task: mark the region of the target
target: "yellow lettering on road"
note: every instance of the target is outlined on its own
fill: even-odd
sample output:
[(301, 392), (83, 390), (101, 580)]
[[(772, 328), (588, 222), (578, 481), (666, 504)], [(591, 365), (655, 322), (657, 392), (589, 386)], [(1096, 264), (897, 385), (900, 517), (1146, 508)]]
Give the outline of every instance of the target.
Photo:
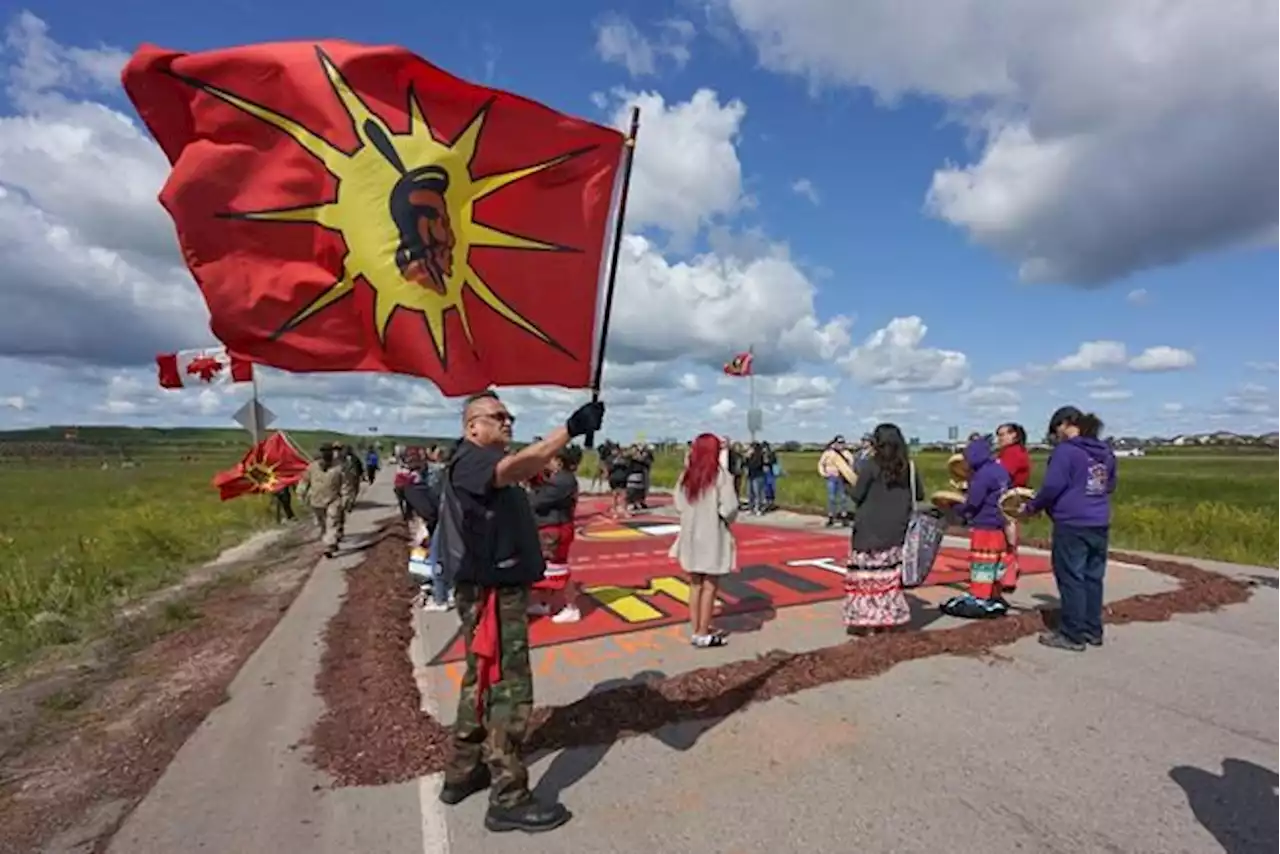
[(684, 581), (675, 577), (667, 576), (652, 579), (646, 588), (608, 586), (588, 587), (583, 591), (607, 610), (629, 623), (639, 623), (663, 619), (668, 616), (643, 599), (663, 594), (687, 606), (689, 602), (690, 588)]

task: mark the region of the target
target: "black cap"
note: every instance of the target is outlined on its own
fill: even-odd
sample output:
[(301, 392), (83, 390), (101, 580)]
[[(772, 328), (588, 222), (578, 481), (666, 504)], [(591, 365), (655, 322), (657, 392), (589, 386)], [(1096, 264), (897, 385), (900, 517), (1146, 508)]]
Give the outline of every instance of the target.
[(1077, 423), (1084, 413), (1076, 407), (1068, 405), (1058, 408), (1051, 417), (1048, 430), (1049, 434), (1055, 433), (1059, 426), (1068, 422), (1073, 423)]

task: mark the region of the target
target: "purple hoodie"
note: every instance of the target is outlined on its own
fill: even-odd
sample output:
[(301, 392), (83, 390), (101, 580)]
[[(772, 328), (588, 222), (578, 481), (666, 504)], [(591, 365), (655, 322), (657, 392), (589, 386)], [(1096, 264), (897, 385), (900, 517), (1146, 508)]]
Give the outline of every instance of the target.
[(1027, 505), (1030, 512), (1046, 511), (1055, 524), (1083, 527), (1104, 527), (1110, 525), (1110, 496), (1116, 485), (1116, 461), (1110, 447), (1099, 439), (1080, 436), (1062, 441), (1051, 454), (1042, 484), (1036, 495)]
[(993, 457), (987, 439), (978, 438), (970, 442), (964, 451), (964, 457), (972, 472), (969, 482), (965, 503), (957, 507), (957, 512), (971, 527), (979, 529), (998, 530), (1004, 528), (1005, 520), (998, 507), (998, 499), (1010, 486), (1010, 478), (1006, 469)]

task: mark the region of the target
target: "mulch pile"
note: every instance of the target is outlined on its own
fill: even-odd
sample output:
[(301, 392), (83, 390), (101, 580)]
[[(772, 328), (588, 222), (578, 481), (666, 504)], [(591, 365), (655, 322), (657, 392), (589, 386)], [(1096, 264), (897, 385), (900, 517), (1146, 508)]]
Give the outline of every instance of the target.
[[(364, 564), (349, 571), (347, 596), (327, 631), (328, 647), (316, 685), (328, 708), (311, 736), (312, 761), (342, 785), (375, 785), (407, 781), (443, 769), (449, 754), (448, 730), (423, 710), (407, 651), (413, 636), (413, 601), (416, 591), (405, 570), (405, 537), (391, 532), (370, 553)], [(997, 620), (975, 622), (954, 628), (879, 636), (802, 653), (774, 651), (763, 656), (592, 693), (569, 705), (536, 709), (527, 748), (532, 751), (598, 744), (652, 731), (672, 722), (721, 718), (751, 703), (783, 696), (825, 684), (877, 675), (901, 662), (939, 655), (979, 655), (1037, 632), (1056, 621), (1056, 612), (1023, 612)], [(1178, 579), (1179, 588), (1155, 595), (1138, 595), (1111, 603), (1105, 609), (1108, 624), (1165, 621), (1175, 614), (1211, 611), (1250, 598), (1251, 585), (1191, 565), (1114, 552), (1111, 557)]]

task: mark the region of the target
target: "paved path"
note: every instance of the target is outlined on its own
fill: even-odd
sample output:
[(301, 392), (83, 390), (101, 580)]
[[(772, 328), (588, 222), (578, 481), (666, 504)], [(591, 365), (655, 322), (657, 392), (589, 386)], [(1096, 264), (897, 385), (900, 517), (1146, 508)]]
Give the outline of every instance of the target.
[[(932, 852), (1272, 852), (1276, 851), (1277, 606), (1274, 569), (1214, 565), (1209, 568), (1261, 582), (1251, 600), (1218, 613), (1175, 618), (1166, 624), (1114, 626), (1105, 648), (1077, 656), (1048, 650), (1027, 638), (986, 659), (942, 657), (903, 664), (874, 679), (837, 684), (748, 708), (722, 721), (676, 726), (650, 736), (536, 758), (532, 772), (541, 793), (558, 795), (577, 815), (569, 825), (547, 836), (491, 835), (482, 830), (483, 797), (447, 811), (434, 801), (438, 777), (398, 786), (329, 790), (294, 748), (321, 710), (312, 690), (324, 624), (337, 608), (344, 582), (335, 567), (351, 557), (321, 564), (281, 624), (233, 683), (229, 700), (198, 730), (116, 839), (111, 852), (406, 852), (480, 854), (558, 852), (736, 854), (795, 851)], [(736, 635), (731, 647), (695, 655), (670, 628), (629, 635), (631, 643), (605, 655), (614, 639), (596, 639), (541, 651), (540, 702), (560, 702), (648, 668), (674, 672), (775, 647), (795, 649), (829, 643), (839, 636), (831, 602), (785, 609), (758, 632)], [(452, 615), (422, 615), (413, 656), (427, 706), (451, 719), (452, 681), (445, 666), (426, 665), (452, 628)], [(1135, 567), (1115, 566), (1108, 581), (1110, 596), (1163, 589), (1168, 580)], [(368, 496), (386, 506), (359, 512), (350, 527), (367, 531), (390, 509), (390, 481), (382, 481)], [(1020, 597), (1053, 596), (1048, 579), (1034, 579)]]

